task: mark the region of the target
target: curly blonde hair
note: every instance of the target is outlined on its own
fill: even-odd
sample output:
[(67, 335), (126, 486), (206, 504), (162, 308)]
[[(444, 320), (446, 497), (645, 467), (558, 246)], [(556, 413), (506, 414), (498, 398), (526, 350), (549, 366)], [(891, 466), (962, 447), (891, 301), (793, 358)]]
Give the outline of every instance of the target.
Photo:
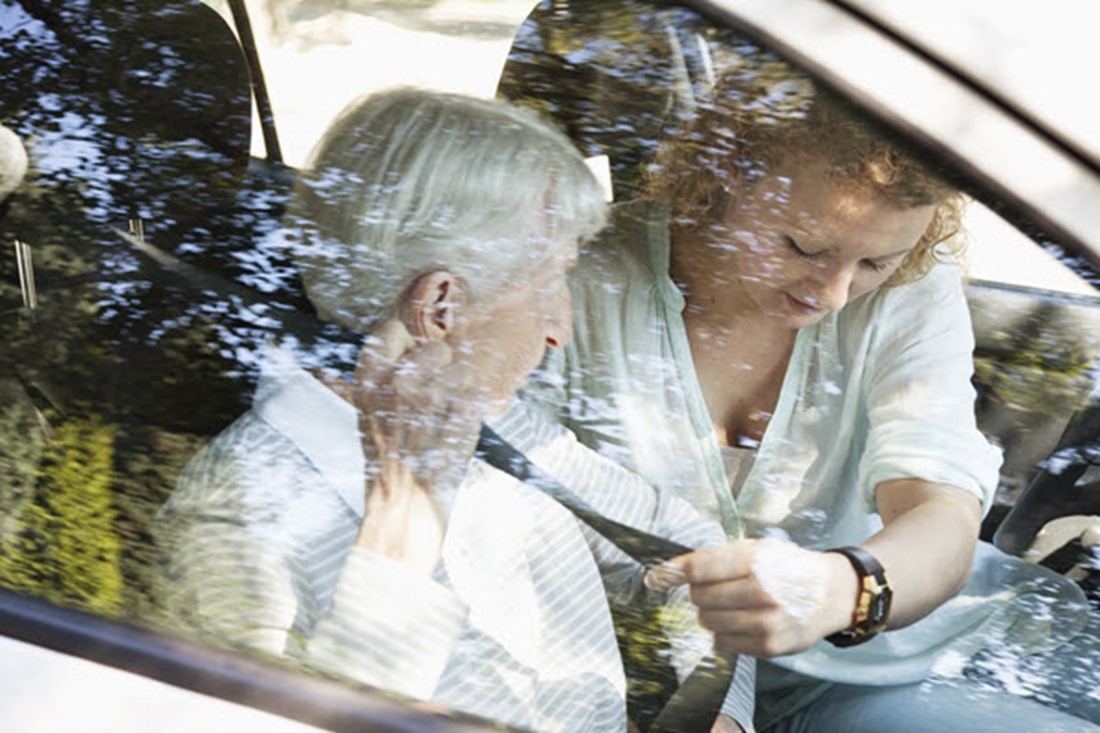
[(711, 95), (662, 145), (645, 176), (644, 194), (669, 201), (677, 225), (693, 228), (712, 224), (731, 196), (738, 196), (794, 154), (825, 159), (830, 183), (861, 192), (874, 192), (893, 205), (904, 208), (932, 205), (937, 206), (927, 230), (883, 287), (895, 286), (921, 279), (937, 262), (961, 260), (966, 243), (961, 222), (965, 204), (963, 196), (925, 165), (900, 150), (859, 111), (779, 59), (754, 49), (718, 79)]

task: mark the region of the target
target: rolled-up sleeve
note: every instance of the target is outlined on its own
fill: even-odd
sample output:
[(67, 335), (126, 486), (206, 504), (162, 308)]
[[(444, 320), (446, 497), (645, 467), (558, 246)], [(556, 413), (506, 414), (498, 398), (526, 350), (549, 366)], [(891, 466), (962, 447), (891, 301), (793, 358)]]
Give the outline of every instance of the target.
[(974, 408), (976, 395), (972, 385), (974, 336), (958, 269), (941, 265), (921, 281), (890, 291), (884, 299), (867, 351), (866, 397), (869, 426), (867, 445), (860, 464), (861, 484), (869, 505), (873, 505), (875, 487), (889, 479), (914, 478), (951, 485), (972, 493), (982, 501), (983, 513), (990, 508), (997, 485), (1001, 455), (977, 429)]

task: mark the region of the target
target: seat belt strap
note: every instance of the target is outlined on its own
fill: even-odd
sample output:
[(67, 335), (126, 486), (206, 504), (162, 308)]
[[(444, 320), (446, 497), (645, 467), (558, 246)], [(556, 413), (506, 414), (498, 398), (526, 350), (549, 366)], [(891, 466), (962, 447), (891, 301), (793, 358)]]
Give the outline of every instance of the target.
[[(475, 453), (477, 458), (550, 496), (626, 554), (648, 569), (675, 557), (691, 552), (692, 548), (637, 529), (605, 517), (543, 470), (533, 464), (524, 454), (483, 423)], [(719, 713), (736, 669), (737, 654), (716, 653), (704, 657), (673, 694), (649, 727), (648, 733), (708, 733)]]

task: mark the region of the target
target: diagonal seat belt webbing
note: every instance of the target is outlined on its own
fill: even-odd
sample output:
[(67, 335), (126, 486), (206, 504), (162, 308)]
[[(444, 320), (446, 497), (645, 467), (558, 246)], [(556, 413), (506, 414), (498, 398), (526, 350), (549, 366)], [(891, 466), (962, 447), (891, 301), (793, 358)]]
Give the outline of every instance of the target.
[[(537, 467), (522, 453), (487, 426), (482, 425), (475, 456), (488, 464), (549, 495), (626, 554), (649, 569), (677, 556), (691, 552), (692, 548), (612, 520), (602, 515), (551, 476)], [(719, 713), (736, 668), (737, 654), (719, 653), (705, 657), (677, 689), (648, 729), (648, 733), (708, 733)]]
[(482, 424), (480, 436), (474, 455), (492, 466), (546, 493), (563, 505), (629, 556), (647, 568), (651, 568), (677, 556), (692, 552), (692, 548), (620, 523), (605, 517), (548, 474), (532, 463), (525, 455), (486, 426)]

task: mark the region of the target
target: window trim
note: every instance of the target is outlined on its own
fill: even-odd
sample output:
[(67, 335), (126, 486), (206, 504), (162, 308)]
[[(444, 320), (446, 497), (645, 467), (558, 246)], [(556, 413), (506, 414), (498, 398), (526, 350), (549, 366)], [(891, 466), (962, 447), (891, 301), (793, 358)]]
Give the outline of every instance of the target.
[(500, 726), (449, 713), (436, 712), (383, 695), (366, 687), (333, 680), (214, 648), (92, 615), (0, 589), (0, 635), (153, 679), (183, 689), (246, 706), (339, 733), (360, 733), (365, 730), (383, 733), (406, 733), (430, 731), (468, 732), (500, 730)]

